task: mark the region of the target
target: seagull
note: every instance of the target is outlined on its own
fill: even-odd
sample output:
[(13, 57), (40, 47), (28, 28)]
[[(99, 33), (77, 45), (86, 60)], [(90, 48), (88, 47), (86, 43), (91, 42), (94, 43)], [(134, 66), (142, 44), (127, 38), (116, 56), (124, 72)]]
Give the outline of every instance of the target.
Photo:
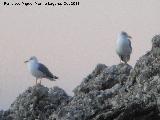
[[(59, 78), (58, 77), (53, 75), (48, 69), (46, 66), (41, 63), (39, 63), (37, 58), (34, 56), (33, 56), (28, 60), (24, 62), (27, 63), (28, 70), (29, 70), (32, 75), (36, 78), (36, 86), (37, 84), (38, 79), (46, 78), (52, 81), (56, 81), (54, 80)], [(40, 83), (41, 85), (41, 81), (40, 79)]]
[(127, 34), (127, 33), (123, 31), (119, 33), (118, 36), (116, 43), (116, 51), (121, 60), (120, 63), (122, 61), (126, 64), (129, 60), (130, 59), (130, 55), (132, 52), (132, 48), (130, 39), (133, 38)]

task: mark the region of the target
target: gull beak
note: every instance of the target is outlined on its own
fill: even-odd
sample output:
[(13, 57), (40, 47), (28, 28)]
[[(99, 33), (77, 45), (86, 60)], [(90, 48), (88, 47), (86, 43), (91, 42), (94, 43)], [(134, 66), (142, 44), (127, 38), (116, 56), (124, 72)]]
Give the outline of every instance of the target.
[(25, 63), (30, 62), (27, 60), (25, 61), (23, 62)]
[(130, 37), (129, 35), (128, 38), (132, 39), (131, 35)]

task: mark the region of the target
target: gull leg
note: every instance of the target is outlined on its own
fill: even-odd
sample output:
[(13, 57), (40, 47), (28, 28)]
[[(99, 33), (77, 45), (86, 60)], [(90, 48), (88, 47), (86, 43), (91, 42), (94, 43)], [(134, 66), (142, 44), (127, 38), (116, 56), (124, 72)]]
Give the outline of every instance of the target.
[(40, 86), (41, 84), (41, 78), (40, 80)]
[(120, 57), (120, 65), (122, 63), (122, 59), (123, 59), (121, 55)]
[(125, 61), (124, 56), (120, 56), (120, 63), (123, 63), (121, 64), (125, 63)]
[(37, 81), (38, 79), (36, 77), (36, 84), (37, 86)]
[(120, 64), (122, 62), (120, 58)]

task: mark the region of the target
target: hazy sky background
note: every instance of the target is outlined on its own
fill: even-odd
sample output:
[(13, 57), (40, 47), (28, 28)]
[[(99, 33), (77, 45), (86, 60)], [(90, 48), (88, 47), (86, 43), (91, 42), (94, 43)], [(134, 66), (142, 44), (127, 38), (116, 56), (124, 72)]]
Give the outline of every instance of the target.
[[(160, 32), (160, 0), (79, 0), (80, 4), (79, 6), (65, 6), (57, 7), (31, 6), (33, 7), (11, 6), (5, 7), (0, 4), (0, 109), (7, 109), (17, 96), (29, 87), (35, 85), (35, 79), (30, 75), (24, 62), (25, 60), (34, 55), (38, 57), (40, 62), (44, 63), (52, 72), (60, 78), (60, 79), (55, 82), (51, 82), (45, 79), (42, 82), (42, 84), (49, 87), (58, 86), (66, 90), (69, 95), (73, 95), (72, 91), (76, 86), (80, 84), (84, 77), (86, 77), (94, 68), (99, 63), (103, 63), (109, 66), (120, 63), (115, 51), (115, 44), (118, 32), (122, 30), (127, 31), (133, 38), (132, 42), (133, 52), (129, 64), (134, 65), (137, 59), (151, 49), (151, 38)], [(16, 0), (20, 2), (22, 0)], [(52, 0), (55, 1), (59, 0)]]

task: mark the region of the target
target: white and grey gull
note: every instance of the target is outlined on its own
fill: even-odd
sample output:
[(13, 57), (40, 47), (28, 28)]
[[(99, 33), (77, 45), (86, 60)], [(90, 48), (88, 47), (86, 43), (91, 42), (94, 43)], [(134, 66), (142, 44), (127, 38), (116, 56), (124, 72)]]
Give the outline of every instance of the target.
[(34, 56), (33, 56), (28, 60), (24, 62), (27, 63), (28, 70), (29, 70), (32, 75), (36, 78), (36, 83), (37, 85), (37, 80), (40, 79), (40, 83), (41, 85), (41, 80), (42, 78), (46, 78), (52, 81), (56, 81), (54, 80), (59, 78), (58, 77), (52, 74), (47, 67), (43, 64), (38, 62), (38, 59)]
[(118, 36), (116, 43), (116, 51), (122, 62), (123, 61), (125, 63), (126, 63), (130, 60), (130, 56), (132, 52), (132, 48), (130, 39), (133, 38), (127, 34), (128, 33), (123, 31), (119, 33)]

